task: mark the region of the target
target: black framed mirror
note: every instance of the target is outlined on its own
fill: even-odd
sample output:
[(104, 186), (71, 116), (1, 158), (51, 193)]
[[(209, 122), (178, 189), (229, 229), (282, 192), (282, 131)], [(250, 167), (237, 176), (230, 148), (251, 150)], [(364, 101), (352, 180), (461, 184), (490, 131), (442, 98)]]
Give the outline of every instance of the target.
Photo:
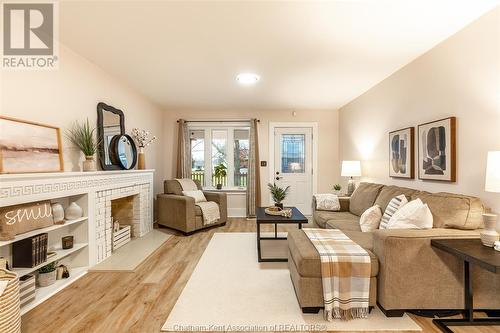
[(98, 117), (97, 126), (100, 143), (99, 155), (100, 157), (100, 163), (103, 170), (119, 170), (123, 169), (120, 164), (113, 163), (112, 156), (111, 144), (113, 137), (125, 135), (124, 116), (123, 111), (101, 102), (97, 104), (97, 113)]
[(129, 170), (134, 168), (137, 162), (137, 149), (134, 141), (129, 135), (125, 134), (123, 135), (116, 135), (112, 138), (110, 146), (111, 154), (110, 153), (111, 162), (116, 165), (123, 169)]

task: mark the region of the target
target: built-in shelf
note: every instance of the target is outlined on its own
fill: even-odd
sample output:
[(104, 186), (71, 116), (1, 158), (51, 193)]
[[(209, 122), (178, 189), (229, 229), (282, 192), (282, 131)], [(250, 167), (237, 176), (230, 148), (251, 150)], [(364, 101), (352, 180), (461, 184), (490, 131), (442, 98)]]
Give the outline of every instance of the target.
[(70, 278), (58, 280), (53, 284), (46, 287), (36, 287), (35, 294), (35, 299), (21, 308), (21, 315), (26, 313), (49, 298), (69, 285), (87, 273), (88, 267), (78, 267), (69, 270), (70, 274)]
[(52, 231), (82, 222), (87, 220), (89, 218), (87, 217), (81, 217), (81, 218), (73, 220), (68, 220), (63, 224), (55, 224), (48, 227), (33, 230), (22, 234), (16, 235), (14, 239), (5, 241), (0, 241), (0, 247), (8, 245), (18, 241), (24, 239), (43, 233), (46, 233)]
[(57, 261), (67, 256), (88, 246), (88, 243), (77, 243), (70, 249), (55, 249), (56, 255), (49, 258), (43, 263), (33, 267), (29, 268), (13, 268), (12, 271), (16, 272), (20, 277), (35, 271), (40, 268), (52, 262)]

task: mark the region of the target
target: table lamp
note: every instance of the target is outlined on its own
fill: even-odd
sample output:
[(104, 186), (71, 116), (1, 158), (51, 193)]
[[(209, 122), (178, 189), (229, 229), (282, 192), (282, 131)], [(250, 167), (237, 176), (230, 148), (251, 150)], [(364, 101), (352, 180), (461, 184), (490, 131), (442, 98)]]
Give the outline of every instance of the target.
[(361, 175), (361, 170), (360, 161), (342, 161), (342, 165), (341, 174), (342, 177), (350, 177), (348, 182), (347, 195), (350, 196), (354, 192), (355, 188), (353, 177), (360, 177)]
[[(485, 191), (489, 192), (493, 192), (500, 193), (500, 151), (488, 151), (486, 172)], [(481, 233), (481, 239), (484, 245), (489, 246), (494, 246), (494, 242), (499, 240), (499, 235), (496, 229), (497, 214), (483, 214), (483, 220), (485, 225), (485, 229)]]

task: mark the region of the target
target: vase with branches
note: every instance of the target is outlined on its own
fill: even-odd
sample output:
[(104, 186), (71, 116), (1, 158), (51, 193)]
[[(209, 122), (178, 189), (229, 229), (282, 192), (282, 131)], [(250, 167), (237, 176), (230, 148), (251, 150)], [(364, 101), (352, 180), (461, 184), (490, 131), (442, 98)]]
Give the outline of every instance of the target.
[(222, 163), (220, 163), (214, 167), (214, 175), (217, 181), (216, 188), (220, 190), (221, 188), (222, 190), (222, 179), (224, 179), (227, 175), (227, 167)]
[(268, 187), (270, 191), (272, 198), (275, 203), (275, 206), (280, 208), (283, 209), (283, 203), (282, 203), (285, 199), (289, 191), (290, 187), (290, 186), (285, 187), (287, 188), (282, 188), (278, 186), (274, 183), (273, 184), (269, 183), (268, 182)]
[(83, 163), (83, 171), (96, 171), (95, 155), (99, 148), (100, 141), (96, 137), (95, 133), (97, 128), (91, 126), (89, 121), (87, 117), (87, 120), (81, 123), (77, 121), (74, 122), (71, 128), (68, 129), (66, 133), (67, 138), (85, 155), (85, 160)]
[(145, 156), (144, 149), (148, 146), (152, 144), (156, 139), (156, 136), (151, 136), (149, 131), (147, 130), (142, 130), (137, 128), (133, 128), (131, 134), (134, 139), (137, 143), (138, 148), (139, 146), (138, 163), (138, 169), (142, 170), (146, 168), (145, 160)]

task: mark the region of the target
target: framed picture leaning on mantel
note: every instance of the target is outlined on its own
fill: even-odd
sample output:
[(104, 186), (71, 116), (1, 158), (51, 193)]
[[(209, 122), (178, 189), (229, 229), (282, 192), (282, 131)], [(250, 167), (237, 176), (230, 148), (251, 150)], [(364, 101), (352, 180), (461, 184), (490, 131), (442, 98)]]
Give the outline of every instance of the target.
[(389, 132), (389, 177), (413, 179), (415, 177), (414, 166), (414, 155), (415, 151), (414, 144), (415, 127), (409, 127), (395, 131)]
[(418, 161), (419, 179), (426, 180), (432, 180), (454, 182), (456, 181), (456, 117), (450, 117), (418, 125)]
[(60, 130), (59, 128), (53, 126), (1, 116), (0, 117), (0, 174), (19, 173), (54, 172), (60, 172), (64, 171)]

